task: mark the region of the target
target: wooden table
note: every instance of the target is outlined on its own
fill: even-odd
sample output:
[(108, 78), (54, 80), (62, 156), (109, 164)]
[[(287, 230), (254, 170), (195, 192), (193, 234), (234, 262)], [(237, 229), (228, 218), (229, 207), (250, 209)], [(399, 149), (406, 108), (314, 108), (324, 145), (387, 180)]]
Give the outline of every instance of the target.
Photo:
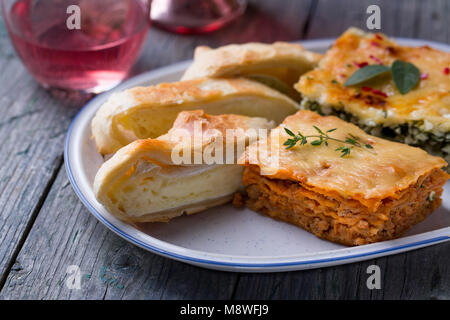
[[(265, 274), (226, 273), (203, 269), (167, 259), (145, 251), (123, 240), (108, 230), (85, 209), (71, 188), (63, 164), (63, 144), (68, 127), (80, 107), (67, 107), (55, 100), (35, 83), (21, 63), (10, 43), (2, 21), (0, 21), (0, 98), (2, 113), (0, 120), (0, 298), (7, 299), (276, 299), (413, 299), (450, 299), (450, 242), (397, 255), (342, 266), (296, 272)], [(252, 0), (245, 16), (230, 26), (214, 34), (201, 36), (178, 36), (152, 28), (143, 53), (135, 68), (136, 73), (191, 58), (194, 47), (203, 44), (213, 46), (251, 41), (271, 42), (277, 40), (291, 40), (335, 37), (350, 26), (365, 27), (367, 5), (378, 4), (381, 8), (382, 31), (392, 36), (419, 38), (450, 43), (450, 30), (449, 26), (450, 4), (448, 0), (435, 1), (413, 0), (395, 1), (357, 0), (314, 0), (270, 1)], [(369, 290), (366, 285), (366, 267), (373, 264), (380, 266), (382, 274), (382, 290)], [(78, 265), (82, 273), (81, 290), (69, 290), (65, 284), (68, 265)]]

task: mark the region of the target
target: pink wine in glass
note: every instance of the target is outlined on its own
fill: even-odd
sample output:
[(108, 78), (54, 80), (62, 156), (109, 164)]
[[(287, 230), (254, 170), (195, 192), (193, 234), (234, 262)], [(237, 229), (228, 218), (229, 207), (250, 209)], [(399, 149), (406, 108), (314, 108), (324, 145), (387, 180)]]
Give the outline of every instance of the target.
[(152, 1), (151, 19), (153, 24), (169, 31), (184, 34), (206, 33), (214, 31), (226, 25), (244, 13), (247, 5), (247, 0), (156, 0)]
[[(38, 82), (47, 88), (53, 88), (79, 92), (99, 92), (112, 88), (125, 78), (140, 52), (148, 30), (149, 12), (146, 1), (132, 0), (24, 0), (14, 1), (2, 0), (2, 8), (11, 38), (15, 48), (25, 65)], [(68, 20), (75, 11), (69, 12), (67, 8), (73, 4), (79, 7), (79, 29), (69, 28)]]

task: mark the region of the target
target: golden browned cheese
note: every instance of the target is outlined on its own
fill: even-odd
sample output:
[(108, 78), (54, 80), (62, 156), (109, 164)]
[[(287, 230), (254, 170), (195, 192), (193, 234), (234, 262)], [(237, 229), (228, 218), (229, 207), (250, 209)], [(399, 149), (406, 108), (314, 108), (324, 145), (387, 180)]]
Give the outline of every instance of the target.
[[(316, 101), (322, 105), (345, 111), (354, 115), (363, 121), (366, 125), (373, 126), (378, 124), (389, 125), (397, 124), (419, 120), (425, 120), (422, 130), (429, 132), (450, 132), (450, 76), (447, 71), (450, 66), (450, 53), (439, 51), (428, 46), (416, 47), (400, 46), (392, 40), (381, 34), (366, 33), (352, 27), (336, 40), (316, 69), (303, 75), (295, 87), (301, 94), (309, 100)], [(353, 73), (366, 64), (381, 64), (389, 66), (397, 59), (413, 63), (421, 72), (422, 78), (416, 88), (403, 95), (399, 92), (390, 76), (381, 77), (363, 85), (371, 89), (362, 91), (360, 87), (344, 87), (344, 83)]]
[[(269, 141), (270, 148), (262, 148), (259, 142), (250, 145), (245, 155), (245, 164), (258, 166), (262, 174), (271, 179), (279, 179), (299, 182), (304, 188), (322, 194), (328, 194), (346, 199), (351, 198), (360, 202), (370, 210), (375, 211), (382, 204), (382, 200), (389, 197), (397, 198), (400, 191), (407, 189), (421, 177), (436, 169), (442, 168), (448, 164), (441, 158), (429, 155), (421, 149), (371, 136), (367, 134), (356, 126), (333, 116), (324, 117), (310, 111), (299, 111), (294, 115), (287, 117), (281, 125), (272, 131)], [(304, 135), (318, 135), (314, 125), (325, 131), (335, 128), (337, 129), (329, 134), (334, 138), (344, 140), (351, 135), (357, 137), (360, 144), (370, 144), (374, 149), (358, 148), (353, 148), (348, 156), (342, 157), (340, 152), (335, 150), (345, 144), (335, 141), (328, 141), (328, 145), (313, 146), (310, 142), (317, 139), (310, 138), (306, 145), (297, 145), (289, 150), (282, 144), (291, 137), (282, 128), (286, 127), (295, 133), (300, 132)]]

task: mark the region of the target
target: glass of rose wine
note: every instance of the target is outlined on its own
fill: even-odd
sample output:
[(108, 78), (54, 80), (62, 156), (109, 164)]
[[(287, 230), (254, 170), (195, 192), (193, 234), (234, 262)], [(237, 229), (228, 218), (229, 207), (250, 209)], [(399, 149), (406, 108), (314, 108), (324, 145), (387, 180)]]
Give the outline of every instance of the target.
[(212, 32), (226, 25), (244, 13), (247, 6), (247, 0), (152, 0), (151, 20), (153, 24), (169, 31), (181, 34), (195, 34)]
[(148, 1), (142, 0), (1, 0), (3, 16), (12, 42), (18, 54), (26, 67), (35, 79), (44, 87), (56, 92), (60, 91), (68, 93), (97, 93), (110, 89), (126, 78), (132, 66), (139, 55), (149, 28), (149, 6)]

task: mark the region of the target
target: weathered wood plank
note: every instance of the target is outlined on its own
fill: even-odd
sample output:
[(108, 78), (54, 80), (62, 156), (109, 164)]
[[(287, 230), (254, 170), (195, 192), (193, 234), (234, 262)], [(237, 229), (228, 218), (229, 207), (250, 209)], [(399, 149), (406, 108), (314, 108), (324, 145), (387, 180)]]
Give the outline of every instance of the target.
[(0, 136), (2, 140), (0, 148), (0, 285), (4, 280), (5, 272), (10, 266), (11, 260), (17, 252), (42, 203), (58, 169), (62, 163), (62, 152), (64, 136), (72, 116), (76, 112), (76, 108), (62, 107), (50, 98), (48, 94), (37, 86), (20, 62), (10, 44), (2, 19), (0, 19), (0, 101), (2, 109), (2, 116), (0, 120)]
[[(450, 292), (450, 252), (450, 242), (406, 253), (347, 265), (300, 272), (292, 272), (284, 274), (254, 275), (244, 274), (240, 276), (235, 298), (240, 299), (287, 299), (291, 298), (302, 299), (448, 299)], [(380, 4), (382, 19), (382, 31), (392, 36), (418, 38), (445, 42), (449, 42), (449, 30), (447, 20), (450, 10), (448, 1), (383, 1), (319, 0), (306, 38), (335, 37), (352, 25), (365, 29), (366, 9), (369, 4)], [(368, 290), (366, 283), (368, 276), (366, 272), (368, 266), (374, 264), (380, 267), (382, 275), (382, 290)]]
[(378, 299), (435, 299), (446, 300), (450, 299), (450, 243), (446, 243), (426, 248), (395, 256), (380, 258), (378, 262), (381, 268), (386, 270), (383, 279), (383, 290), (374, 290), (371, 298)]
[(416, 38), (420, 38), (437, 41), (446, 42), (450, 41), (450, 31), (447, 24), (449, 10), (449, 2), (444, 0), (428, 1), (406, 0), (398, 0), (394, 1), (386, 0), (363, 0), (359, 1), (345, 0), (334, 1), (332, 0), (317, 0), (317, 5), (314, 16), (312, 18), (307, 38), (322, 38), (335, 37), (343, 32), (352, 25), (367, 31), (366, 21), (369, 16), (366, 12), (368, 6), (374, 4), (379, 6), (381, 10), (381, 32), (385, 33), (390, 36)]
[(366, 21), (369, 16), (366, 12), (368, 6), (374, 4), (379, 6), (381, 10), (381, 32), (394, 36), (412, 37), (414, 31), (413, 27), (418, 6), (420, 1), (412, 0), (400, 0), (396, 1), (382, 0), (363, 0), (359, 1), (343, 0), (338, 1), (328, 0), (318, 0), (316, 10), (311, 22), (307, 38), (322, 38), (335, 37), (343, 32), (348, 28), (353, 26), (367, 31)]
[(450, 42), (450, 29), (448, 25), (450, 10), (450, 5), (449, 1), (443, 0), (437, 0), (435, 1), (420, 1), (418, 11), (421, 14), (416, 14), (417, 22), (414, 24), (415, 28), (414, 36), (418, 38), (442, 42), (449, 44)]
[[(235, 298), (240, 299), (371, 299), (449, 299), (450, 293), (450, 243), (432, 246), (410, 252), (352, 264), (305, 271), (263, 275), (259, 274), (241, 274), (239, 281)], [(371, 265), (376, 265), (380, 267), (381, 273), (381, 289), (369, 290), (366, 284), (369, 275), (366, 268)]]

